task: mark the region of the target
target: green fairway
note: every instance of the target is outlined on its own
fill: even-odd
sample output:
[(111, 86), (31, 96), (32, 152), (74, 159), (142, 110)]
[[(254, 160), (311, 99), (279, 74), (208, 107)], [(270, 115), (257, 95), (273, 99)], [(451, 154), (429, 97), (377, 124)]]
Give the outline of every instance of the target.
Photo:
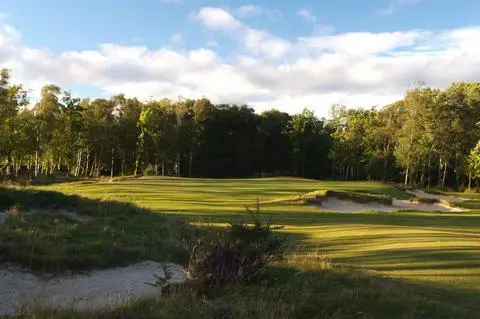
[[(296, 203), (291, 200), (310, 192), (320, 190), (341, 190), (386, 195), (398, 198), (409, 198), (405, 192), (388, 184), (373, 182), (341, 182), (319, 181), (295, 178), (235, 179), (195, 179), (144, 177), (111, 182), (105, 181), (96, 182), (92, 181), (62, 184), (41, 188), (93, 198), (108, 199), (131, 202), (154, 211), (181, 216), (194, 223), (224, 223), (242, 217), (246, 205), (253, 206), (258, 200), (264, 213), (273, 217), (274, 223), (286, 226), (282, 232), (288, 233), (299, 250), (314, 250), (331, 258), (334, 262), (366, 268), (387, 275), (434, 286), (480, 290), (480, 213), (475, 210), (459, 213), (423, 213), (419, 212), (369, 213), (354, 214), (323, 212), (316, 207)], [(461, 205), (472, 208), (479, 207), (480, 196), (469, 194), (469, 201)]]

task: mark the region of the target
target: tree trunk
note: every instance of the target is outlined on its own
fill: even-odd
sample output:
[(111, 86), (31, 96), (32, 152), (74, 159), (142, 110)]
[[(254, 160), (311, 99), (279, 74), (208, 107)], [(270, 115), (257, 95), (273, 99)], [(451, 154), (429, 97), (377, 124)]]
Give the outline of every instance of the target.
[(443, 173), (442, 184), (442, 189), (444, 188), (445, 184), (446, 175), (447, 171), (447, 161), (445, 161)]
[(135, 161), (134, 177), (135, 175), (136, 177), (138, 173), (138, 169), (140, 164), (140, 156), (138, 153)]
[(472, 175), (470, 170), (469, 175), (468, 189), (470, 192), (471, 188)]
[(35, 153), (35, 171), (34, 175), (36, 179), (37, 178), (39, 173), (39, 161), (38, 150), (36, 150)]
[(431, 186), (431, 171), (430, 173), (431, 165), (431, 155), (429, 152), (427, 167), (427, 184), (429, 189)]
[(182, 160), (180, 153), (178, 153), (177, 157), (177, 161), (175, 169), (175, 172), (176, 176), (180, 176), (181, 168), (181, 158)]
[(110, 177), (113, 178), (114, 172), (114, 149), (112, 146), (111, 156), (111, 160), (110, 173)]
[(192, 177), (193, 161), (193, 154), (190, 150), (189, 155), (189, 161), (188, 176), (191, 177)]
[(87, 150), (86, 163), (85, 173), (88, 177), (90, 175), (89, 172), (89, 166), (90, 156), (90, 152), (87, 146)]
[(408, 184), (409, 168), (408, 166), (405, 173), (405, 180), (404, 185), (407, 186)]
[(124, 172), (125, 160), (125, 153), (122, 157), (121, 164), (121, 176), (124, 176)]
[(21, 166), (21, 161), (20, 159), (16, 165), (15, 170), (15, 177), (17, 180)]
[(388, 172), (388, 163), (390, 151), (390, 144), (389, 142), (384, 153), (384, 181), (387, 180)]
[(442, 180), (442, 169), (443, 165), (441, 157), (439, 161), (438, 172), (438, 178), (437, 185), (440, 185)]
[(11, 155), (7, 156), (6, 172), (7, 177), (10, 177), (11, 173), (11, 156), (9, 156)]
[(82, 157), (83, 150), (81, 149), (80, 148), (77, 152), (77, 161), (74, 175), (77, 177), (79, 176), (80, 172)]
[(161, 163), (162, 176), (165, 176), (165, 167), (164, 160), (162, 160)]

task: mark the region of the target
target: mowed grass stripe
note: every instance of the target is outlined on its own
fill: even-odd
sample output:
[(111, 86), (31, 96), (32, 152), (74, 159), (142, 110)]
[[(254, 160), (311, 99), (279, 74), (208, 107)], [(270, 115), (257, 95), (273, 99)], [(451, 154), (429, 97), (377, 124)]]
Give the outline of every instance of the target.
[[(435, 284), (480, 289), (480, 209), (461, 213), (434, 213), (410, 212), (345, 214), (322, 212), (319, 208), (281, 201), (315, 191), (331, 190), (363, 192), (391, 196), (397, 198), (411, 197), (400, 189), (387, 184), (375, 182), (354, 182), (318, 181), (295, 178), (235, 179), (197, 179), (146, 177), (114, 182), (96, 182), (63, 184), (41, 188), (58, 190), (67, 193), (73, 193), (92, 198), (111, 199), (130, 202), (160, 212), (176, 215), (197, 224), (212, 223), (223, 225), (235, 219), (246, 219), (244, 212), (246, 206), (254, 207), (256, 201), (272, 203), (262, 205), (262, 211), (273, 218), (275, 224), (284, 225), (282, 232), (291, 237), (293, 247), (302, 250), (315, 250), (330, 256), (336, 262), (371, 269), (383, 274), (415, 281), (427, 281)], [(480, 196), (468, 193), (469, 207), (480, 207)]]

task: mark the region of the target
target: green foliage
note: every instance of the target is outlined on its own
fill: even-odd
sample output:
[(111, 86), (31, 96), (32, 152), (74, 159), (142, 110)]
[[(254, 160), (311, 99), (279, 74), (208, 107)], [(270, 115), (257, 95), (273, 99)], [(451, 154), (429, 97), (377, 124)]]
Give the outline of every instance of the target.
[(259, 207), (258, 204), (255, 212), (247, 208), (247, 214), (250, 215), (253, 221), (253, 226), (242, 222), (231, 224), (229, 229), (218, 236), (218, 238), (201, 243), (193, 253), (189, 268), (189, 272), (195, 282), (210, 283), (216, 284), (223, 283), (246, 283), (259, 278), (264, 272), (267, 265), (272, 262), (281, 260), (285, 249), (285, 239), (273, 233), (274, 229), (270, 223), (265, 223), (261, 221)]
[(385, 180), (430, 187), (436, 185), (443, 189), (464, 189), (468, 181), (478, 186), (480, 181), (470, 176), (472, 172), (469, 162), (470, 152), (480, 138), (480, 82), (457, 82), (442, 90), (421, 86), (408, 90), (403, 99), (382, 108), (354, 109), (336, 105), (332, 107), (330, 119), (317, 118), (313, 112), (306, 108), (297, 114), (288, 114), (274, 109), (258, 114), (247, 105), (227, 104), (214, 105), (207, 99), (152, 99), (146, 102), (120, 94), (109, 98), (90, 100), (73, 97), (71, 92), (54, 85), (46, 85), (33, 109), (23, 107), (28, 103), (28, 94), (22, 87), (10, 84), (10, 73), (3, 69), (0, 79), (0, 179), (20, 180), (37, 179), (50, 175), (85, 177), (136, 175), (145, 167), (152, 165), (157, 168), (157, 175), (181, 176), (226, 177), (276, 176), (281, 172), (289, 175), (320, 179), (349, 180)]
[(468, 160), (469, 170), (471, 178), (478, 180), (480, 177), (480, 142), (478, 142), (475, 147), (471, 150)]
[(156, 175), (156, 170), (154, 166), (150, 164), (143, 170), (143, 175), (146, 176), (151, 176)]

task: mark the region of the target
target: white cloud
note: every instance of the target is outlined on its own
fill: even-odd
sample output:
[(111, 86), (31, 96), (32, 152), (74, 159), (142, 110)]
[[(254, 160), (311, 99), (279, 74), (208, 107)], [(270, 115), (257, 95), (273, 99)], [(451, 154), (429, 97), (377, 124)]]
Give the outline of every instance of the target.
[(290, 42), (280, 38), (266, 31), (255, 29), (248, 26), (237, 20), (227, 11), (220, 8), (205, 7), (200, 9), (200, 10), (196, 16), (206, 26), (211, 29), (218, 30), (236, 30), (235, 37), (238, 41), (239, 37), (245, 49), (254, 54), (262, 54), (271, 58), (279, 58), (285, 55), (291, 46)]
[(214, 30), (231, 30), (238, 29), (242, 24), (228, 12), (222, 8), (208, 7), (202, 7), (195, 15), (196, 19), (200, 21), (207, 27)]
[(417, 4), (425, 0), (389, 0), (388, 6), (385, 8), (380, 10), (380, 14), (385, 15), (390, 15), (394, 13), (398, 8), (399, 6), (406, 5), (412, 5)]
[(278, 58), (283, 56), (289, 49), (291, 45), (289, 42), (277, 37), (272, 35), (267, 32), (247, 27), (244, 33), (244, 44), (247, 49), (252, 52), (257, 54), (262, 53), (269, 57), (274, 58)]
[(253, 15), (257, 15), (261, 13), (262, 11), (261, 7), (260, 7), (256, 5), (249, 4), (238, 7), (235, 11), (237, 13), (236, 14), (241, 17), (245, 17)]
[(106, 94), (124, 93), (144, 99), (150, 97), (208, 97), (218, 103), (248, 103), (259, 111), (273, 107), (290, 112), (296, 112), (307, 106), (315, 109), (317, 115), (326, 116), (331, 103), (342, 103), (353, 106), (383, 105), (397, 100), (414, 81), (421, 80), (433, 87), (444, 87), (453, 81), (465, 81), (480, 80), (480, 76), (477, 71), (480, 67), (480, 44), (470, 39), (480, 38), (480, 26), (436, 32), (419, 30), (385, 33), (370, 33), (362, 32), (303, 38), (296, 41), (287, 41), (265, 32), (242, 26), (236, 31), (241, 38), (239, 45), (246, 46), (248, 51), (238, 50), (239, 55), (225, 55), (224, 51), (215, 47), (178, 50), (165, 46), (154, 49), (137, 45), (125, 46), (112, 43), (103, 45), (94, 50), (55, 52), (25, 45), (18, 31), (10, 26), (0, 24), (0, 66), (13, 69), (13, 81), (24, 83), (36, 95), (44, 83), (55, 83), (65, 88), (80, 85), (90, 85), (98, 88)]
[(317, 18), (309, 9), (303, 8), (297, 12), (297, 15), (301, 16), (301, 17), (310, 22), (315, 23), (317, 22)]
[(419, 41), (427, 40), (431, 34), (430, 32), (417, 30), (412, 31), (392, 32), (379, 33), (359, 32), (347, 33), (330, 36), (311, 37), (299, 38), (306, 46), (318, 49), (324, 51), (342, 52), (350, 54), (370, 54), (386, 52), (396, 49), (417, 45)]

